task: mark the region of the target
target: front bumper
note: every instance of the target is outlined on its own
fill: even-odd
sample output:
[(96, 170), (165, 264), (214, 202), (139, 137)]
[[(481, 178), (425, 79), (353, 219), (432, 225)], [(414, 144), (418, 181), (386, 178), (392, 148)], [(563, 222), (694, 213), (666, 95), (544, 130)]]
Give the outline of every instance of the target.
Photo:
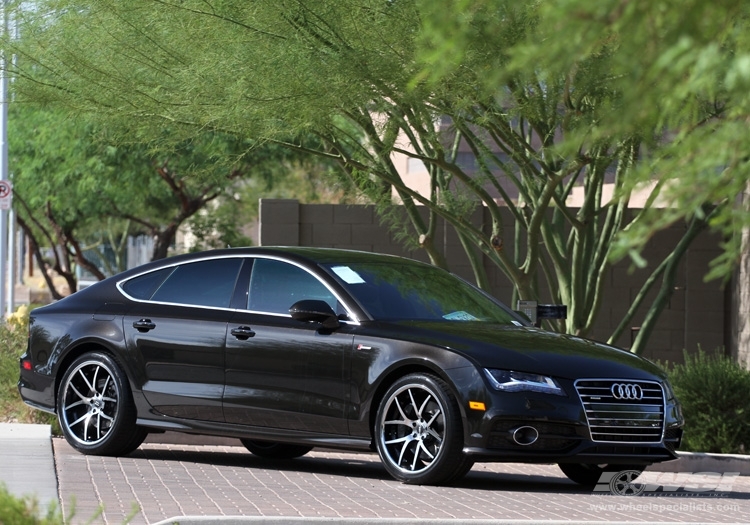
[[(487, 389), (483, 410), (466, 409), (466, 428), (464, 453), (482, 462), (493, 461), (551, 463), (630, 464), (645, 465), (675, 459), (682, 436), (684, 422), (678, 401), (665, 397), (666, 391), (658, 381), (613, 379), (576, 381), (562, 381), (566, 396), (559, 396), (535, 392), (503, 392)], [(590, 385), (602, 385), (600, 390), (606, 393), (611, 384), (617, 385), (627, 381), (629, 385), (637, 383), (650, 388), (655, 400), (616, 400), (603, 394), (594, 396), (580, 393)]]

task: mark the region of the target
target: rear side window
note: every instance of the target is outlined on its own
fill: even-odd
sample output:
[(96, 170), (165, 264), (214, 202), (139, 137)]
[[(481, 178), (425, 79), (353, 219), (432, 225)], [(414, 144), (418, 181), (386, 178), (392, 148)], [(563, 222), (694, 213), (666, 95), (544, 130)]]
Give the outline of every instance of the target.
[(188, 305), (219, 307), (229, 307), (235, 286), (239, 270), (242, 264), (242, 258), (227, 258), (223, 259), (209, 260), (181, 265), (175, 268), (153, 294), (150, 299), (154, 301)]

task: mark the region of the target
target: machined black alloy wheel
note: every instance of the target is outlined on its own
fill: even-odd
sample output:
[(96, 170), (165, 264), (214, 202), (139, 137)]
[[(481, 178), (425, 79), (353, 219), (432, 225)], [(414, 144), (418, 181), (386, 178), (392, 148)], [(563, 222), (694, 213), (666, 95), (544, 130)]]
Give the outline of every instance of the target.
[(57, 410), (61, 428), (67, 441), (75, 448), (83, 453), (103, 455), (121, 455), (129, 453), (140, 445), (147, 435), (147, 431), (135, 425), (136, 416), (129, 386), (126, 377), (113, 359), (105, 353), (94, 352), (78, 357), (68, 368), (62, 378), (58, 392)]
[(471, 467), (471, 463), (462, 453), (463, 440), (461, 419), (456, 400), (446, 383), (437, 377), (427, 374), (410, 374), (396, 381), (385, 394), (378, 410), (375, 428), (377, 450), (385, 467), (394, 478), (407, 483), (420, 484), (439, 484), (453, 481), (464, 475)]

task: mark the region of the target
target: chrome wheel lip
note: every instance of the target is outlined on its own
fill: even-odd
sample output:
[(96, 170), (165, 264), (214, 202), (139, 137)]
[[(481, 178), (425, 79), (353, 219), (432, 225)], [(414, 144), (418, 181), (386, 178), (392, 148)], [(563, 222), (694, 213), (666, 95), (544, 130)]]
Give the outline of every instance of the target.
[[(410, 383), (400, 387), (390, 395), (380, 415), (380, 430), (378, 438), (384, 460), (404, 475), (419, 475), (431, 469), (436, 463), (440, 455), (446, 432), (445, 417), (445, 408), (442, 401), (433, 390), (419, 383)], [(403, 406), (399, 401), (399, 397), (408, 392), (407, 404)], [(422, 394), (419, 401), (414, 400), (416, 391)], [(395, 408), (399, 419), (394, 418), (391, 411)], [(396, 436), (388, 436), (390, 427)], [(415, 417), (409, 417), (407, 413), (413, 412)]]
[(60, 422), (67, 435), (77, 443), (87, 447), (99, 445), (107, 439), (116, 421), (121, 393), (113, 372), (106, 364), (98, 360), (92, 359), (79, 363), (66, 377), (62, 391), (61, 406), (59, 412)]

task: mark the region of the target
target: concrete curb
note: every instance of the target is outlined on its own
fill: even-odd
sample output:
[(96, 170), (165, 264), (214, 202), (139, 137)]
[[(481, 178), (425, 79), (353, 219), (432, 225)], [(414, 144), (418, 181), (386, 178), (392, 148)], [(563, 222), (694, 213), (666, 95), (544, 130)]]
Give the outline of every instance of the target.
[[(378, 518), (374, 519), (362, 518), (300, 518), (292, 516), (276, 516), (272, 517), (256, 516), (178, 516), (151, 524), (155, 525), (186, 525), (192, 523), (199, 523), (203, 525), (244, 525), (249, 523), (253, 525), (330, 525), (334, 523), (338, 525), (427, 525), (465, 525), (469, 523), (473, 525), (529, 525), (533, 520), (487, 520), (483, 519), (466, 521), (467, 520), (448, 520), (440, 519), (436, 520), (401, 518)], [(632, 525), (640, 524), (644, 522), (624, 521), (556, 521), (543, 521), (544, 525)], [(686, 525), (687, 522), (669, 521), (671, 522), (651, 522), (651, 525)], [(740, 522), (720, 522), (726, 525), (732, 525)]]

